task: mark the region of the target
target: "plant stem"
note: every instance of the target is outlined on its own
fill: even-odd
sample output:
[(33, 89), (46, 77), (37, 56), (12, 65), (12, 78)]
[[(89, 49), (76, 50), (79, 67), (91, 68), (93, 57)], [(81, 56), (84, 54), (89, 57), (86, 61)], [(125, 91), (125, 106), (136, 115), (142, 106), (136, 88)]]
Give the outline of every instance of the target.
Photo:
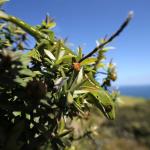
[(128, 15), (126, 19), (121, 25), (118, 30), (114, 33), (107, 39), (104, 41), (106, 42), (104, 42), (95, 48), (88, 54), (84, 57), (79, 60), (79, 64), (80, 63), (87, 58), (91, 57), (91, 56), (99, 50), (103, 48), (104, 46), (110, 42), (120, 34), (128, 24), (132, 18), (133, 17), (133, 13), (131, 10), (128, 14)]

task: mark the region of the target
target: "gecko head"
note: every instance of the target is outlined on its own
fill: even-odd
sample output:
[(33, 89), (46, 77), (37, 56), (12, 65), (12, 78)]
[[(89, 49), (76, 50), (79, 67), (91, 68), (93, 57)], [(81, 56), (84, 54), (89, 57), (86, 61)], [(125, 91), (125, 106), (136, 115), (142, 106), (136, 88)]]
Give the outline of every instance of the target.
[(107, 119), (112, 120), (116, 119), (115, 118), (115, 104), (111, 97), (111, 95), (110, 95), (103, 90), (100, 90), (102, 91), (88, 93), (87, 98), (88, 102), (95, 105), (100, 111), (101, 109), (101, 111)]
[(106, 105), (107, 104), (103, 105), (105, 104), (101, 104), (102, 108), (103, 109), (101, 109), (103, 113), (106, 117), (107, 118), (111, 120), (114, 120), (115, 118), (115, 108), (114, 104), (110, 104)]
[(112, 102), (112, 99), (110, 95), (105, 91), (102, 90), (97, 93), (94, 93), (94, 95), (97, 99), (99, 101), (97, 101), (98, 103), (97, 104), (99, 108), (107, 119), (114, 120), (115, 118), (115, 104), (113, 100)]

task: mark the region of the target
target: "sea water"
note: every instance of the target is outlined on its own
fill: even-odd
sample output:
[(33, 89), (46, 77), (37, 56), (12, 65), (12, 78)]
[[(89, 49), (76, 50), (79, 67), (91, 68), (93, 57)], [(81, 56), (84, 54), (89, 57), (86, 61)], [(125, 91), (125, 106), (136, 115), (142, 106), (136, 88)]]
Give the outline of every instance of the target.
[(121, 95), (131, 96), (138, 97), (142, 97), (146, 99), (150, 99), (150, 85), (144, 85), (140, 86), (120, 86), (119, 89)]

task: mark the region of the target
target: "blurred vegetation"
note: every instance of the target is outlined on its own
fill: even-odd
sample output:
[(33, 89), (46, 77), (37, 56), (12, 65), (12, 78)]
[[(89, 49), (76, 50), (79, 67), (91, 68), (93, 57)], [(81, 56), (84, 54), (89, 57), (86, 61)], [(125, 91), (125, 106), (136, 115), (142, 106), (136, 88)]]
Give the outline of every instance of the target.
[(117, 111), (116, 110), (117, 115), (115, 120), (113, 121), (109, 121), (104, 118), (99, 118), (99, 115), (97, 115), (97, 111), (93, 110), (93, 115), (89, 118), (90, 119), (85, 121), (86, 126), (93, 124), (97, 125), (96, 128), (97, 133), (91, 136), (85, 136), (87, 137), (83, 139), (74, 143), (75, 147), (77, 147), (77, 149), (90, 150), (113, 150), (111, 149), (118, 150), (126, 150), (130, 149), (137, 150), (149, 150), (150, 148), (150, 116), (149, 118), (150, 112), (150, 101), (141, 98), (125, 97), (121, 97), (121, 103), (119, 103)]

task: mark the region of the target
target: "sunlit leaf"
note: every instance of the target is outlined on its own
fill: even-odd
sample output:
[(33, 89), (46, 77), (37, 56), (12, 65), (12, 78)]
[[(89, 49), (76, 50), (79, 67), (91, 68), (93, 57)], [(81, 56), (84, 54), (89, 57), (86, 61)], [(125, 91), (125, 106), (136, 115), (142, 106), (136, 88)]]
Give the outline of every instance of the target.
[(61, 59), (64, 55), (65, 54), (65, 50), (64, 50), (60, 51), (60, 52), (58, 56), (58, 59)]
[(95, 63), (97, 60), (97, 58), (93, 58), (95, 57), (91, 58), (88, 58), (84, 60), (79, 64), (83, 65), (89, 65)]
[(64, 61), (70, 60), (71, 58), (75, 58), (77, 56), (71, 55), (66, 55), (62, 57), (61, 58), (56, 60), (55, 64), (57, 65), (63, 62)]
[(27, 81), (26, 83), (22, 78), (18, 77), (15, 79), (14, 80), (16, 83), (21, 84), (19, 85), (25, 87), (27, 85)]
[(55, 56), (48, 50), (44, 49), (45, 54), (51, 59), (54, 60), (56, 60)]
[(67, 99), (68, 103), (72, 103), (73, 101), (73, 97), (71, 93), (69, 92), (68, 91)]
[(21, 112), (19, 111), (16, 111), (12, 112), (14, 116), (21, 116)]
[(18, 72), (22, 75), (30, 76), (34, 76), (33, 72), (29, 69), (25, 69), (27, 68), (21, 70)]
[(38, 50), (34, 49), (29, 52), (28, 53), (29, 57), (30, 57), (40, 62), (42, 61), (41, 58), (41, 56)]
[(77, 82), (75, 83), (80, 84), (83, 79), (83, 67), (82, 67), (79, 72), (77, 78)]
[(97, 69), (102, 68), (106, 67), (105, 66), (103, 63), (99, 63), (97, 66)]
[(45, 21), (42, 22), (42, 25), (46, 26), (47, 28), (51, 28), (50, 29), (55, 27), (56, 25), (57, 24), (53, 21), (54, 20), (50, 18), (49, 15), (46, 15), (46, 17)]
[(85, 89), (86, 90), (83, 89), (81, 90), (75, 90), (73, 94), (73, 96), (74, 98), (80, 95), (80, 94), (84, 94), (89, 92), (89, 91)]

